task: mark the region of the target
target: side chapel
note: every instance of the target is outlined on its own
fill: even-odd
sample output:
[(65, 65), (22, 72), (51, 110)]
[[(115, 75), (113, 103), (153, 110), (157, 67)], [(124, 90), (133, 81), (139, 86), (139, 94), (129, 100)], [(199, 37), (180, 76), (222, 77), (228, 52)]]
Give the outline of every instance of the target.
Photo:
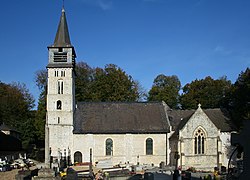
[[(167, 165), (175, 166), (179, 166), (185, 169), (189, 167), (194, 167), (201, 170), (211, 170), (215, 167), (227, 165), (230, 141), (230, 134), (232, 130), (229, 124), (229, 120), (221, 109), (212, 109), (202, 110), (200, 104), (197, 110), (171, 110), (165, 102), (76, 102), (75, 97), (75, 63), (76, 53), (74, 47), (71, 43), (69, 33), (66, 17), (64, 8), (62, 12), (55, 39), (53, 44), (48, 46), (49, 60), (47, 67), (48, 74), (47, 105), (47, 113), (45, 129), (45, 162), (48, 167), (53, 167), (64, 159), (64, 163), (69, 164), (76, 162), (90, 162), (90, 149), (92, 149), (92, 158), (94, 162), (109, 161), (112, 165), (123, 164), (151, 164), (158, 165), (162, 162)], [(177, 153), (179, 158), (175, 159)]]

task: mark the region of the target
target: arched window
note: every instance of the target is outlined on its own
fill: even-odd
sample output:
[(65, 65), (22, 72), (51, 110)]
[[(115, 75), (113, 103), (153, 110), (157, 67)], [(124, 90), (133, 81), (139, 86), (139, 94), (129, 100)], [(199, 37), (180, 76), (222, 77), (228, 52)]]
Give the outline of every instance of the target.
[(59, 99), (57, 102), (57, 104), (56, 108), (59, 110), (63, 109), (62, 108), (62, 103)]
[(63, 81), (62, 80), (58, 80), (58, 94), (63, 94)]
[(153, 155), (153, 140), (151, 138), (147, 138), (146, 141), (146, 155)]
[(204, 131), (200, 128), (196, 130), (194, 136), (194, 154), (204, 154), (205, 152), (205, 135)]
[(82, 153), (78, 151), (74, 153), (74, 162), (82, 163)]
[(112, 156), (113, 154), (113, 140), (109, 138), (106, 140), (106, 155), (108, 156)]

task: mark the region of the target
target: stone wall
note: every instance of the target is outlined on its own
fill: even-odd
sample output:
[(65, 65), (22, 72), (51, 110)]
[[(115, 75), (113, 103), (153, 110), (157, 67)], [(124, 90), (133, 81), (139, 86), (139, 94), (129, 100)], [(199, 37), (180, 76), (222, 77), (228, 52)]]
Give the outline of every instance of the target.
[[(159, 165), (159, 163), (166, 160), (166, 134), (105, 134), (96, 134), (78, 135), (74, 134), (74, 145), (72, 156), (76, 151), (80, 151), (83, 157), (83, 161), (88, 162), (90, 157), (89, 154), (89, 149), (92, 148), (93, 152), (93, 162), (97, 162), (101, 160), (111, 159), (113, 166), (120, 163), (125, 164), (123, 163), (137, 164), (138, 162), (141, 164), (150, 164)], [(111, 138), (113, 141), (113, 156), (106, 156), (105, 153), (106, 147), (105, 143), (107, 138)], [(146, 138), (153, 138), (153, 155), (146, 155)]]

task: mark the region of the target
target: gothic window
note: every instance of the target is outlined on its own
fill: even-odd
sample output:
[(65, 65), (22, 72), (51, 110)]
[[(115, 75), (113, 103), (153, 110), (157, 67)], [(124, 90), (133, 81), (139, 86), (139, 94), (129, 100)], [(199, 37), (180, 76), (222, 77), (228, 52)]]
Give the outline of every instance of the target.
[(63, 82), (64, 81), (60, 80), (58, 82), (58, 94), (63, 94)]
[(106, 140), (106, 156), (112, 156), (113, 154), (113, 140), (109, 138)]
[(62, 103), (59, 99), (57, 102), (57, 109), (60, 110), (61, 110), (62, 106)]
[(60, 117), (58, 117), (58, 124), (60, 124)]
[(153, 155), (153, 140), (151, 138), (147, 138), (146, 141), (146, 155)]
[(204, 131), (200, 128), (199, 129), (195, 131), (194, 138), (194, 154), (204, 154), (205, 152), (205, 135)]

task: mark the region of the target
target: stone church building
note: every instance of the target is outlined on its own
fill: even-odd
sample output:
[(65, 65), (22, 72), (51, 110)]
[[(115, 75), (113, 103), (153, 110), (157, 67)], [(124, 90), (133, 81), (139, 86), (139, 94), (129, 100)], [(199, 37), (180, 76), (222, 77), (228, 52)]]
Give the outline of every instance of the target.
[(71, 43), (64, 9), (63, 8), (54, 43), (48, 47), (49, 57), (49, 61), (47, 67), (48, 74), (47, 105), (47, 114), (45, 132), (46, 137), (45, 146), (45, 162), (48, 167), (53, 167), (64, 159), (67, 164), (78, 162), (90, 162), (90, 148), (92, 151), (92, 158), (93, 162), (109, 161), (112, 165), (123, 164), (151, 164), (158, 165), (162, 162), (167, 165), (181, 167), (185, 169), (189, 167), (194, 167), (201, 170), (211, 170), (217, 166), (227, 166), (228, 156), (228, 150), (230, 143), (230, 135), (231, 129), (228, 122), (229, 120), (220, 109), (212, 109), (202, 110), (200, 104), (196, 110), (171, 110), (165, 102), (76, 102), (75, 97), (75, 61), (76, 55), (74, 47)]

